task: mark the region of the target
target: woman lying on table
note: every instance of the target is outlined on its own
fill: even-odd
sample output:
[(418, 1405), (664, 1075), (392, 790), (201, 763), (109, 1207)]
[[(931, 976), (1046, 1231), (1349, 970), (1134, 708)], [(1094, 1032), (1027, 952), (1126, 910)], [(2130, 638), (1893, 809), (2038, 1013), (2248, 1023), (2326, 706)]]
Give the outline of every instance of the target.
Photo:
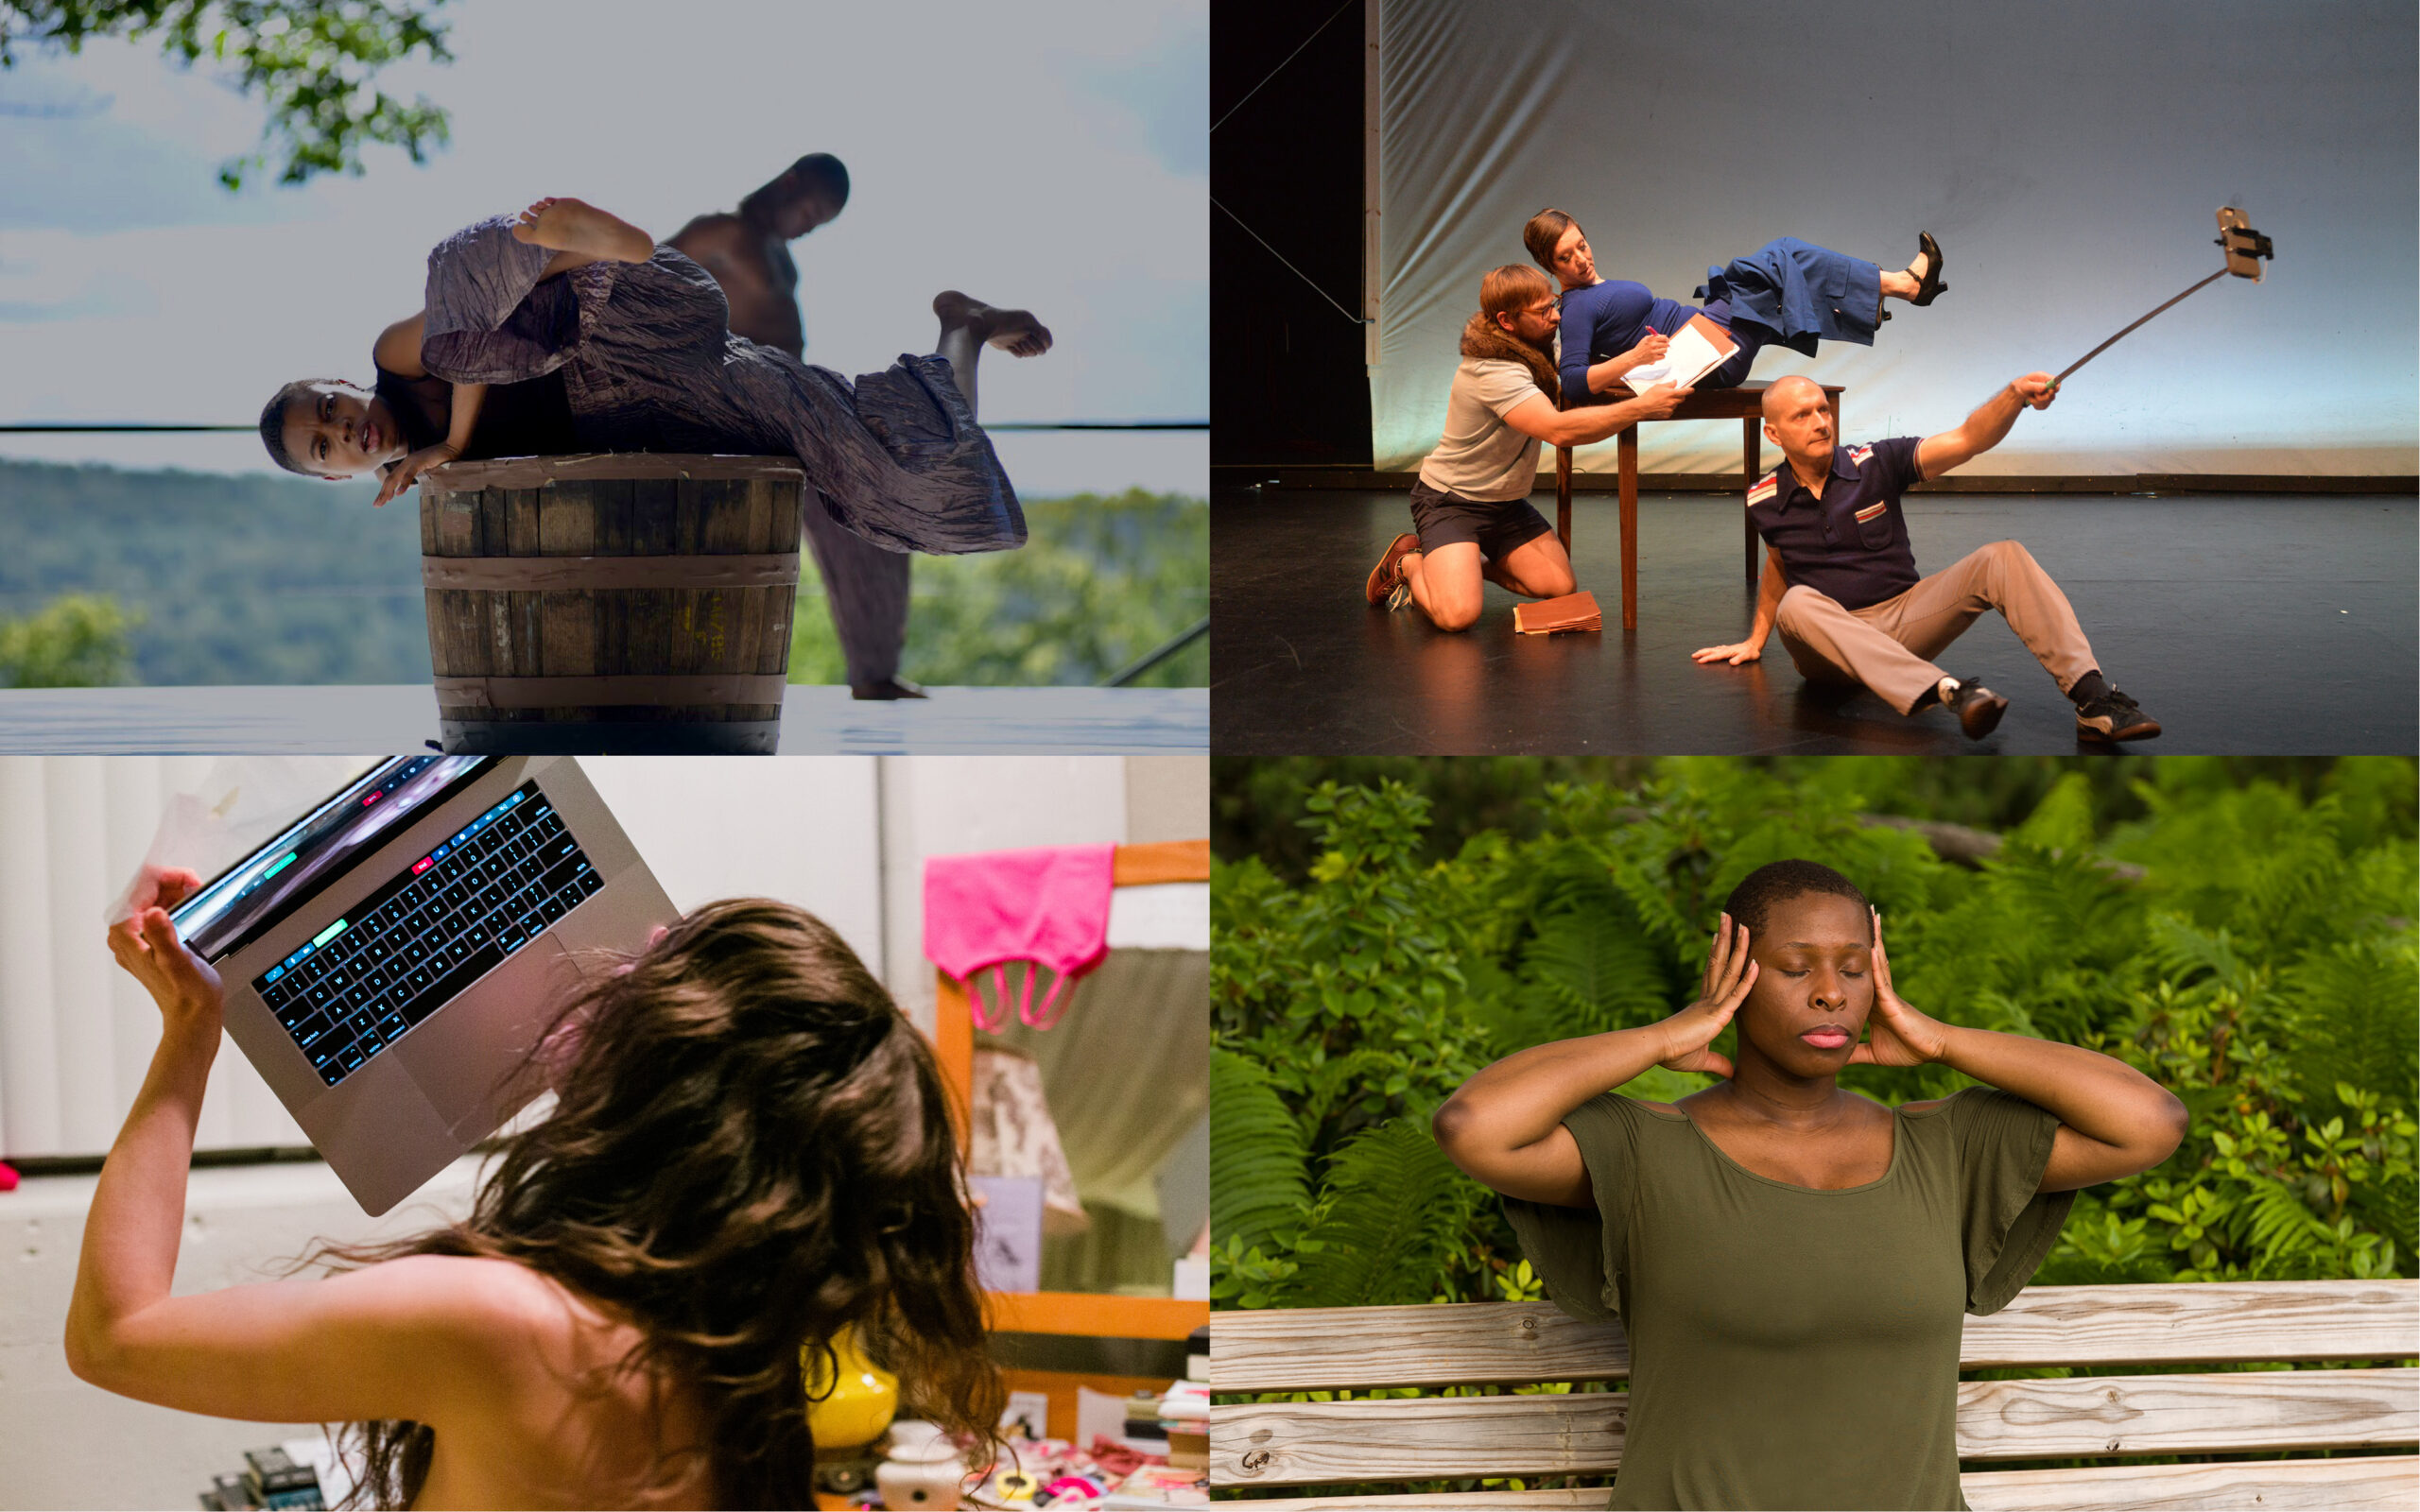
[[(1785, 860), (1753, 871), (1733, 893), (1715, 936), (1699, 1000), (1660, 1023), (1523, 1050), (1471, 1077), (1437, 1113), (1435, 1137), (1458, 1166), (1504, 1195), (1512, 1224), (1563, 1311), (1586, 1320), (1622, 1319), (1633, 1355), (1627, 1427), (1613, 1508), (1962, 1508), (1955, 1417), (1963, 1314), (1993, 1314), (2014, 1297), (2049, 1251), (2077, 1189), (2142, 1172), (2169, 1158), (2185, 1135), (2187, 1112), (2176, 1097), (2120, 1061), (2079, 1047), (1935, 1022), (1894, 994), (1877, 915), (1844, 876), (1813, 863)], [(1891, 1108), (1837, 1087), (1842, 1066), (1943, 1064), (1988, 1085)], [(1726, 1078), (1671, 1106), (1610, 1091), (1656, 1064)], [(1737, 1064), (1707, 1046), (1737, 1015)]]
[(385, 1246), (320, 1246), (337, 1274), (171, 1296), (196, 1121), (221, 1032), (222, 994), (215, 970), (182, 945), (166, 912), (199, 885), (191, 872), (172, 872), (108, 943), (163, 1010), (164, 1037), (93, 1197), (64, 1343), (76, 1374), (114, 1393), (190, 1412), (257, 1421), (345, 1423), (356, 1482), (372, 1503), (398, 1507), (801, 1507), (814, 1505), (804, 1369), (828, 1368), (842, 1331), (863, 1330), (917, 1389), (921, 1410), (973, 1444), (980, 1465), (1006, 1398), (987, 1349), (972, 1266), (973, 1229), (939, 1071), (924, 1040), (836, 934), (802, 910), (758, 899), (714, 903), (692, 913), (616, 971), (587, 978), (524, 1070), (544, 1076), (558, 1099), (546, 1118), (504, 1140), (465, 1219)]
[(272, 395), (260, 419), (263, 444), (283, 468), (338, 480), (378, 467), (384, 478), (377, 503), (393, 498), (423, 470), (461, 457), (638, 450), (795, 455), (806, 471), (810, 491), (843, 527), (889, 550), (959, 553), (1019, 546), (1026, 531), (1012, 489), (976, 418), (976, 363), (986, 343), (1026, 357), (1048, 351), (1052, 335), (1028, 312), (1000, 310), (951, 290), (933, 300), (941, 329), (934, 356), (903, 355), (890, 369), (850, 383), (839, 374), (730, 334), (723, 292), (699, 265), (624, 221), (574, 198), (549, 198), (458, 231), (430, 252), (424, 310), (386, 329), (372, 351), (377, 378), (369, 390), (334, 378), (297, 380)]
[(1925, 307), (1943, 292), (1941, 250), (1929, 233), (1920, 232), (1920, 254), (1903, 270), (1886, 272), (1872, 263), (1791, 238), (1779, 238), (1721, 268), (1709, 268), (1707, 284), (1694, 291), (1703, 308), (1656, 297), (1642, 283), (1600, 278), (1586, 235), (1569, 215), (1549, 207), (1530, 218), (1522, 231), (1526, 249), (1563, 288), (1560, 376), (1566, 405), (1598, 404), (1634, 369), (1665, 360), (1668, 341), (1694, 317), (1703, 315), (1737, 348), (1725, 362), (1696, 381), (1694, 387), (1729, 388), (1743, 383), (1761, 347), (1776, 343), (1813, 357), (1822, 339), (1872, 345), (1888, 298)]

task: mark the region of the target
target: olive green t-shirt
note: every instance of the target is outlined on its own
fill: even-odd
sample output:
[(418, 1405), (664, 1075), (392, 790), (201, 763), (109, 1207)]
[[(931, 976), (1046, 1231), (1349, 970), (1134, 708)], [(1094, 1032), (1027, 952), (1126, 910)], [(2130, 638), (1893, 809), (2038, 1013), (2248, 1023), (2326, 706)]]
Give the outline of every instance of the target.
[(1584, 1159), (1599, 1209), (1593, 1211), (1506, 1199), (1512, 1225), (1559, 1308), (1581, 1320), (1622, 1320), (1631, 1347), (1630, 1405), (1612, 1508), (1963, 1508), (1954, 1435), (1962, 1314), (1995, 1313), (2017, 1294), (2047, 1255), (2072, 1203), (2073, 1193), (2036, 1194), (2058, 1125), (2054, 1116), (2012, 1093), (1970, 1087), (1930, 1109), (1894, 1109), (1893, 1159), (1883, 1177), (1861, 1186), (1824, 1192), (1757, 1177), (1724, 1155), (1687, 1116), (1605, 1092), (1564, 1119)]

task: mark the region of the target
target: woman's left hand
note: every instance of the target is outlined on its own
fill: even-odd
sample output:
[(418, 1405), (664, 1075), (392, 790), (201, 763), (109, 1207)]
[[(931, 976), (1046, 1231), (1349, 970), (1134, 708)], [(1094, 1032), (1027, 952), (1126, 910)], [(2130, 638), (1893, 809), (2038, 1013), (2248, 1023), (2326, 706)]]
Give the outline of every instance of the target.
[(1848, 1062), (1904, 1068), (1945, 1059), (1949, 1027), (1919, 1012), (1897, 996), (1893, 988), (1882, 938), (1878, 911), (1874, 909), (1872, 966), (1875, 984), (1875, 1007), (1868, 1021), (1868, 1040), (1855, 1048)]
[(458, 454), (449, 442), (442, 441), (412, 453), (389, 469), (374, 502), (373, 507), (382, 507), (412, 483), (419, 472), (456, 459)]
[(189, 870), (147, 868), (143, 883), (135, 889), (133, 917), (109, 927), (109, 946), (118, 964), (142, 983), (159, 1007), (168, 1028), (201, 1028), (215, 1038), (223, 1020), (223, 989), (217, 972), (181, 942), (167, 912), (200, 888), (200, 879)]

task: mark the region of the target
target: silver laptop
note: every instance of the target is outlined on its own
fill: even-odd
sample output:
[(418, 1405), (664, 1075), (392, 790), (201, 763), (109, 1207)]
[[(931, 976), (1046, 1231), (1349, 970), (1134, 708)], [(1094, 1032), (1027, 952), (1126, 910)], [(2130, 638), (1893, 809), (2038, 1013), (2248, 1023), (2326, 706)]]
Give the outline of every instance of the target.
[(382, 1214), (517, 1112), (540, 1090), (517, 1072), (584, 969), (579, 952), (638, 949), (677, 912), (573, 758), (409, 755), (384, 760), (172, 911), (182, 937), (218, 970), (226, 989), (226, 1028), (368, 1214)]

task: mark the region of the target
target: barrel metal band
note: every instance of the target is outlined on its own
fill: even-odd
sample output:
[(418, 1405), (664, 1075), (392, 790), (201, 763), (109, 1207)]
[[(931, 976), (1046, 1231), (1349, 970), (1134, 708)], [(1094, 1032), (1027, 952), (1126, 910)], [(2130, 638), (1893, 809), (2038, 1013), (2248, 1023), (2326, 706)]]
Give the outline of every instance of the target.
[(774, 706), (783, 704), (787, 681), (783, 674), (712, 673), (603, 676), (544, 676), (435, 677), (433, 689), (443, 717), (459, 717), (456, 711), (474, 709), (510, 710), (540, 708), (731, 704)]
[(533, 557), (422, 558), (424, 589), (493, 592), (645, 590), (649, 589), (723, 589), (795, 586), (801, 570), (798, 553), (770, 554)]

